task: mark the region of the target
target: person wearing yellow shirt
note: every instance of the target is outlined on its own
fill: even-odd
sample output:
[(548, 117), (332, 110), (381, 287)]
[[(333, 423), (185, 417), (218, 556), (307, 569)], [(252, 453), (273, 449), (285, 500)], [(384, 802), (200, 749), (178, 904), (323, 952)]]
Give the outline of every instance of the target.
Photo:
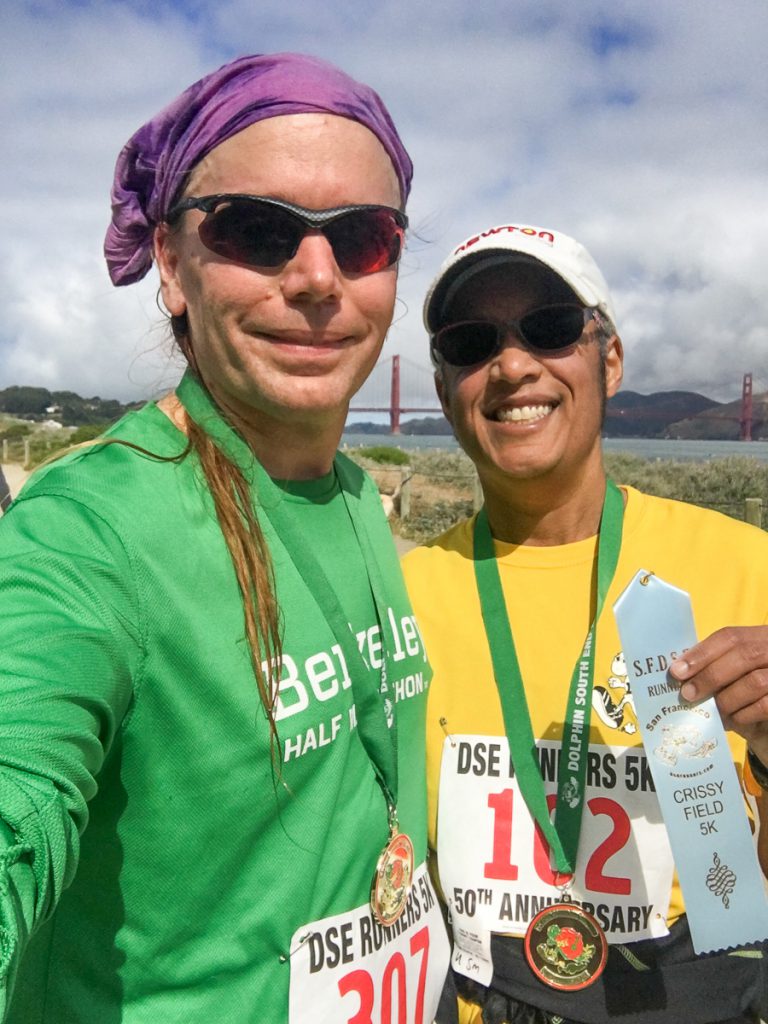
[[(427, 747), (431, 850), (454, 933), (454, 970), (462, 1024), (557, 1024), (758, 1022), (767, 1002), (762, 942), (696, 956), (675, 862), (660, 806), (635, 706), (637, 672), (660, 668), (627, 663), (611, 606), (642, 566), (691, 595), (699, 644), (669, 656), (668, 688), (692, 702), (714, 695), (742, 787), (728, 812), (743, 817), (746, 803), (757, 822), (768, 777), (768, 538), (763, 532), (713, 512), (617, 486), (606, 478), (600, 439), (606, 401), (622, 383), (623, 352), (608, 286), (585, 247), (558, 231), (505, 223), (474, 234), (451, 251), (427, 294), (425, 313), (440, 400), (457, 438), (477, 468), (486, 504), (480, 513), (406, 556), (403, 567), (434, 675), (429, 694)], [(701, 740), (695, 727), (659, 730), (655, 753), (669, 765), (711, 756), (712, 741)], [(718, 811), (719, 790), (705, 780), (680, 782), (676, 791), (696, 815)], [(559, 765), (581, 757), (585, 789), (575, 832), (566, 807), (580, 803), (573, 778)], [(756, 839), (763, 866), (767, 863), (765, 834)]]

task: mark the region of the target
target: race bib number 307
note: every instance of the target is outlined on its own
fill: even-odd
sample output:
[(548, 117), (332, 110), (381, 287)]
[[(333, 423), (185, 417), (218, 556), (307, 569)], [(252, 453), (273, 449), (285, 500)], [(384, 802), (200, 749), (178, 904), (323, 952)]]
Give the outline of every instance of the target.
[[(442, 758), (438, 810), (438, 859), (440, 880), (454, 920), (454, 932), (464, 929), (468, 936), (494, 932), (523, 935), (535, 913), (559, 899), (564, 878), (552, 869), (549, 846), (527, 809), (511, 765), (507, 738), (454, 734), (445, 741)], [(579, 903), (597, 918), (611, 943), (625, 942), (664, 935), (673, 871), (671, 852), (643, 749), (601, 745), (590, 747), (584, 812), (576, 868), (568, 901)], [(559, 743), (540, 741), (537, 746), (549, 809), (555, 810)]]
[(374, 920), (368, 903), (346, 913), (311, 923), (296, 932), (291, 942), (290, 1024), (432, 1024), (449, 964), (450, 951), (441, 913), (424, 864), (416, 872), (406, 908), (401, 918), (390, 927), (384, 927)]

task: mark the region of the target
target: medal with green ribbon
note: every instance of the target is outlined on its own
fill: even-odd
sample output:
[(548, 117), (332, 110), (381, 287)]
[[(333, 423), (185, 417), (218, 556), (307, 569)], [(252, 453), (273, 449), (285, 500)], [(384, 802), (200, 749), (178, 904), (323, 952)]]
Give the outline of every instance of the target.
[[(623, 496), (614, 483), (608, 479), (599, 529), (594, 617), (572, 675), (565, 714), (554, 820), (551, 820), (536, 749), (524, 685), (505, 602), (488, 519), (484, 508), (478, 513), (474, 531), (474, 565), (479, 597), (511, 756), (518, 784), (527, 808), (549, 844), (557, 872), (563, 875), (566, 894), (576, 862), (584, 802), (594, 668), (594, 644), (596, 628), (620, 555), (623, 515)], [(582, 908), (568, 902), (565, 894), (562, 902), (544, 910), (532, 920), (525, 938), (526, 958), (539, 979), (556, 988), (577, 989), (594, 982), (603, 969), (607, 952), (606, 940), (597, 922)], [(578, 969), (574, 970), (573, 957), (560, 956), (562, 935), (580, 949)]]

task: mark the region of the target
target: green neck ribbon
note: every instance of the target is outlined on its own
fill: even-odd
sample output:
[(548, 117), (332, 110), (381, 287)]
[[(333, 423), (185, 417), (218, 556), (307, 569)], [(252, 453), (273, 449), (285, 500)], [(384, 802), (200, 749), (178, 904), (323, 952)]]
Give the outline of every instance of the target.
[(394, 650), (394, 640), (390, 623), (383, 576), (359, 507), (359, 489), (350, 478), (347, 466), (337, 459), (333, 465), (339, 486), (364, 562), (383, 641), (381, 672), (377, 676), (362, 656), (351, 626), (326, 575), (284, 498), (284, 491), (271, 479), (242, 437), (227, 423), (196, 376), (188, 370), (177, 389), (177, 393), (189, 415), (241, 469), (258, 496), (257, 512), (268, 519), (275, 535), (306, 584), (341, 650), (349, 673), (356, 708), (357, 730), (386, 801), (391, 824), (395, 819), (398, 791), (397, 737), (393, 707), (388, 724), (386, 667), (388, 652)]
[(581, 653), (573, 671), (566, 708), (559, 768), (554, 823), (550, 818), (525, 691), (504, 597), (489, 524), (485, 508), (478, 513), (474, 530), (474, 566), (483, 619), (490, 650), (514, 770), (526, 805), (552, 850), (557, 871), (568, 876), (575, 868), (584, 802), (594, 669), (594, 646), (595, 628), (616, 569), (620, 551), (624, 508), (622, 493), (611, 480), (607, 480), (598, 540), (595, 614)]

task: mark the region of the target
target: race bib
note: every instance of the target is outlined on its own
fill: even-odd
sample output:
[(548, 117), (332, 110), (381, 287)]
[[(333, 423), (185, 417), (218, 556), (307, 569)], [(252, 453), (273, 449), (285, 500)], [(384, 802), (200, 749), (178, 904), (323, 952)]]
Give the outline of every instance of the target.
[[(513, 773), (507, 738), (452, 734), (443, 744), (438, 811), (438, 860), (441, 885), (450, 908), (457, 944), (481, 962), (485, 957), (490, 931), (522, 936), (535, 913), (561, 898), (564, 877), (555, 873), (547, 843), (529, 813)], [(671, 852), (643, 749), (601, 745), (590, 747), (584, 812), (576, 868), (568, 898), (596, 916), (610, 943), (621, 943), (668, 934), (666, 920), (674, 867)], [(559, 743), (539, 740), (537, 747), (550, 812), (555, 809)], [(487, 974), (487, 967), (470, 975), (479, 978)]]
[(367, 903), (348, 912), (311, 923), (297, 930), (291, 941), (289, 1016), (290, 1024), (430, 1024), (434, 1019), (450, 959), (449, 944), (437, 899), (424, 864), (417, 869), (405, 912), (393, 926), (385, 927), (376, 922)]

